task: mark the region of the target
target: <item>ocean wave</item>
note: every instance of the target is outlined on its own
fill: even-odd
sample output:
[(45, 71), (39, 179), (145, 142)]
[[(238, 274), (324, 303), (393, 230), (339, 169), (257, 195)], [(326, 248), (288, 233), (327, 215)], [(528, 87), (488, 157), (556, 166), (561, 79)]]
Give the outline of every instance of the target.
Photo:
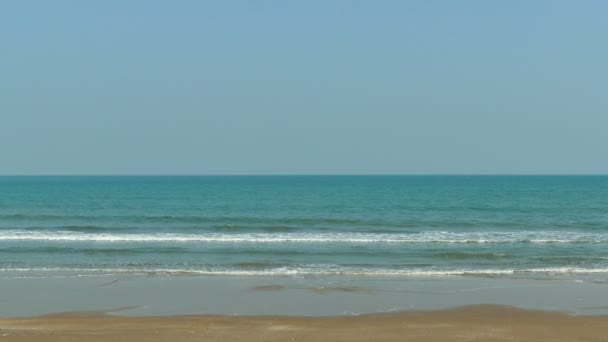
[(459, 260), (466, 260), (470, 259), (477, 260), (481, 259), (482, 260), (493, 260), (506, 259), (513, 258), (513, 255), (502, 253), (481, 253), (465, 252), (454, 251), (450, 252), (441, 252), (434, 255), (440, 258)]
[(311, 217), (236, 216), (170, 215), (118, 215), (104, 214), (94, 215), (72, 214), (35, 214), (15, 213), (13, 214), (0, 214), (0, 222), (4, 226), (15, 223), (21, 224), (29, 223), (51, 229), (55, 229), (61, 225), (101, 230), (106, 229), (110, 230), (119, 227), (151, 227), (174, 226), (196, 228), (204, 227), (208, 228), (232, 230), (252, 230), (258, 228), (262, 229), (275, 227), (284, 228), (288, 230), (300, 228), (349, 228), (399, 232), (409, 229), (470, 229), (487, 228), (512, 230), (531, 229), (542, 229), (550, 226), (554, 229), (575, 229), (579, 227), (590, 229), (598, 229), (607, 228), (604, 220), (593, 220), (570, 222), (541, 222), (531, 219), (523, 220), (515, 218), (511, 219), (495, 219), (487, 218), (479, 220), (471, 219), (466, 220), (449, 217), (443, 219), (435, 217), (381, 218), (362, 217), (342, 218), (329, 217), (325, 216)]
[(124, 242), (161, 243), (289, 243), (312, 244), (332, 243), (339, 244), (376, 244), (380, 243), (395, 244), (435, 243), (442, 244), (455, 244), (466, 243), (473, 244), (510, 243), (549, 244), (598, 243), (608, 243), (608, 232), (578, 232), (544, 231), (492, 232), (458, 232), (430, 231), (413, 234), (409, 233), (359, 233), (351, 232), (329, 233), (291, 233), (287, 232), (269, 233), (201, 233), (196, 234), (166, 233), (103, 233), (67, 231), (2, 230), (0, 234), (0, 241), (34, 241), (95, 242), (119, 243)]
[(195, 275), (240, 276), (352, 276), (375, 277), (444, 277), (448, 276), (495, 277), (516, 277), (536, 279), (537, 276), (599, 275), (608, 275), (608, 267), (596, 268), (581, 268), (559, 267), (514, 269), (424, 269), (360, 268), (343, 266), (325, 265), (266, 267), (262, 264), (242, 264), (243, 267), (233, 268), (146, 268), (115, 268), (109, 267), (95, 268), (43, 267), (10, 267), (0, 268), (0, 277), (9, 274), (21, 274), (25, 273), (57, 275), (65, 274), (85, 276), (95, 274), (118, 275), (123, 274), (128, 275), (139, 274), (164, 276)]
[(0, 215), (0, 220), (21, 221), (48, 221), (52, 222), (63, 221), (73, 222), (74, 221), (103, 221), (107, 220), (129, 222), (172, 223), (204, 223), (237, 224), (245, 223), (262, 224), (270, 223), (281, 224), (310, 225), (324, 224), (333, 225), (355, 225), (362, 224), (379, 225), (385, 224), (387, 222), (371, 220), (363, 220), (355, 218), (308, 217), (266, 217), (244, 216), (207, 216), (185, 215), (90, 215), (64, 214), (27, 214), (17, 213), (15, 214), (4, 214)]
[(148, 245), (147, 247), (129, 248), (124, 248), (114, 245), (118, 248), (103, 248), (95, 247), (91, 248), (67, 247), (53, 245), (33, 246), (15, 246), (7, 248), (0, 248), (0, 255), (14, 255), (34, 253), (55, 254), (61, 255), (74, 253), (94, 255), (98, 254), (103, 255), (114, 255), (121, 254), (125, 255), (132, 254), (152, 254), (156, 255), (161, 254), (190, 254), (195, 253), (199, 254), (208, 253), (210, 254), (214, 252), (200, 251), (190, 251), (187, 249), (182, 247), (168, 246), (161, 247)]

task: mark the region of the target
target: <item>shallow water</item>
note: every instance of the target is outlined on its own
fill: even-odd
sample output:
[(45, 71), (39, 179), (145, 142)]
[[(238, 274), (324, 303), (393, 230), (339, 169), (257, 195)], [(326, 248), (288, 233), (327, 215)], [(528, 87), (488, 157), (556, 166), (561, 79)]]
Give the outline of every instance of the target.
[(155, 316), (201, 314), (323, 316), (347, 315), (443, 309), (476, 304), (491, 304), (515, 306), (522, 308), (565, 312), (577, 315), (608, 315), (608, 284), (596, 281), (592, 276), (581, 280), (563, 279), (559, 280), (523, 279), (451, 276), (445, 277), (413, 277), (401, 278), (326, 276), (321, 277), (301, 276), (144, 276), (94, 275), (90, 276), (27, 278), (0, 278), (0, 317), (34, 316), (54, 313), (95, 311), (124, 316)]
[(469, 277), (485, 276), (510, 278), (575, 279), (591, 275), (597, 280), (608, 280), (608, 177), (596, 176), (254, 176), (210, 177), (0, 177), (0, 277), (50, 277), (66, 275), (190, 275), (283, 276), (406, 277), (458, 275)]

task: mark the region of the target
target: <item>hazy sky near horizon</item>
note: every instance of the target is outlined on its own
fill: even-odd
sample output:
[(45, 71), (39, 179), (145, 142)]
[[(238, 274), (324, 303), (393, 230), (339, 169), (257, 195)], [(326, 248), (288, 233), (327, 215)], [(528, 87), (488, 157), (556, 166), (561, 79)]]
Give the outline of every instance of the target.
[(1, 1), (0, 6), (0, 174), (313, 174), (608, 173), (608, 19), (608, 1), (244, 1), (32, 1)]

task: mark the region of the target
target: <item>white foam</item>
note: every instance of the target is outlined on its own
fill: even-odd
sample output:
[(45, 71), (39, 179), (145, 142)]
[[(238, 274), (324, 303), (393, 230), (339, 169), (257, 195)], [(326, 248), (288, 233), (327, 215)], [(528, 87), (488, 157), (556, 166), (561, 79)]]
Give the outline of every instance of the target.
[(140, 233), (93, 233), (62, 231), (53, 232), (45, 231), (33, 231), (5, 230), (0, 232), (0, 241), (47, 241), (80, 242), (96, 242), (119, 243), (123, 242), (178, 243), (198, 242), (203, 243), (337, 243), (346, 244), (393, 243), (442, 243), (446, 244), (461, 243), (525, 243), (544, 244), (553, 243), (557, 244), (570, 243), (608, 243), (608, 232), (595, 232), (591, 233), (579, 232), (545, 231), (478, 232), (456, 232), (432, 231), (413, 234), (385, 233), (353, 233), (349, 232), (337, 233), (206, 233), (193, 234), (161, 233), (144, 234)]
[(123, 274), (190, 275), (214, 275), (237, 276), (357, 276), (380, 277), (434, 277), (457, 276), (520, 276), (547, 275), (551, 276), (558, 275), (592, 275), (603, 274), (608, 275), (608, 267), (602, 268), (572, 268), (564, 267), (517, 269), (424, 269), (394, 269), (372, 268), (360, 268), (331, 265), (311, 265), (307, 266), (281, 267), (256, 270), (211, 268), (190, 269), (156, 268), (67, 268), (54, 267), (14, 268), (0, 268), (0, 273), (21, 273), (25, 274), (36, 273), (47, 273), (52, 275), (65, 274), (72, 276), (115, 275)]

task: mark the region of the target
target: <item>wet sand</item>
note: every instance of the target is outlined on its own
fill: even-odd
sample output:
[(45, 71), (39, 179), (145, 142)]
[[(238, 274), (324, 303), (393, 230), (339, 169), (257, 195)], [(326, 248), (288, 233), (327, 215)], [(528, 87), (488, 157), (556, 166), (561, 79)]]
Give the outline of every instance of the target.
[(576, 315), (608, 315), (608, 300), (606, 283), (597, 282), (598, 276), (584, 278), (549, 280), (467, 277), (433, 278), (370, 278), (326, 277), (320, 278), (294, 277), (259, 277), (135, 276), (120, 276), (110, 275), (93, 277), (11, 278), (0, 278), (0, 318), (33, 317), (60, 312), (103, 310), (128, 307), (120, 311), (111, 311), (112, 315), (137, 317), (152, 316), (204, 315), (249, 316), (346, 316), (366, 314), (442, 310), (470, 305), (485, 304), (515, 306), (523, 309), (570, 313)]
[(199, 316), (135, 317), (109, 316), (99, 312), (62, 314), (30, 318), (0, 319), (0, 340), (8, 341), (206, 341), (424, 341), (608, 341), (608, 316), (573, 316), (562, 313), (524, 310), (505, 306), (477, 305), (448, 310), (369, 315), (346, 317), (234, 316), (203, 315)]

